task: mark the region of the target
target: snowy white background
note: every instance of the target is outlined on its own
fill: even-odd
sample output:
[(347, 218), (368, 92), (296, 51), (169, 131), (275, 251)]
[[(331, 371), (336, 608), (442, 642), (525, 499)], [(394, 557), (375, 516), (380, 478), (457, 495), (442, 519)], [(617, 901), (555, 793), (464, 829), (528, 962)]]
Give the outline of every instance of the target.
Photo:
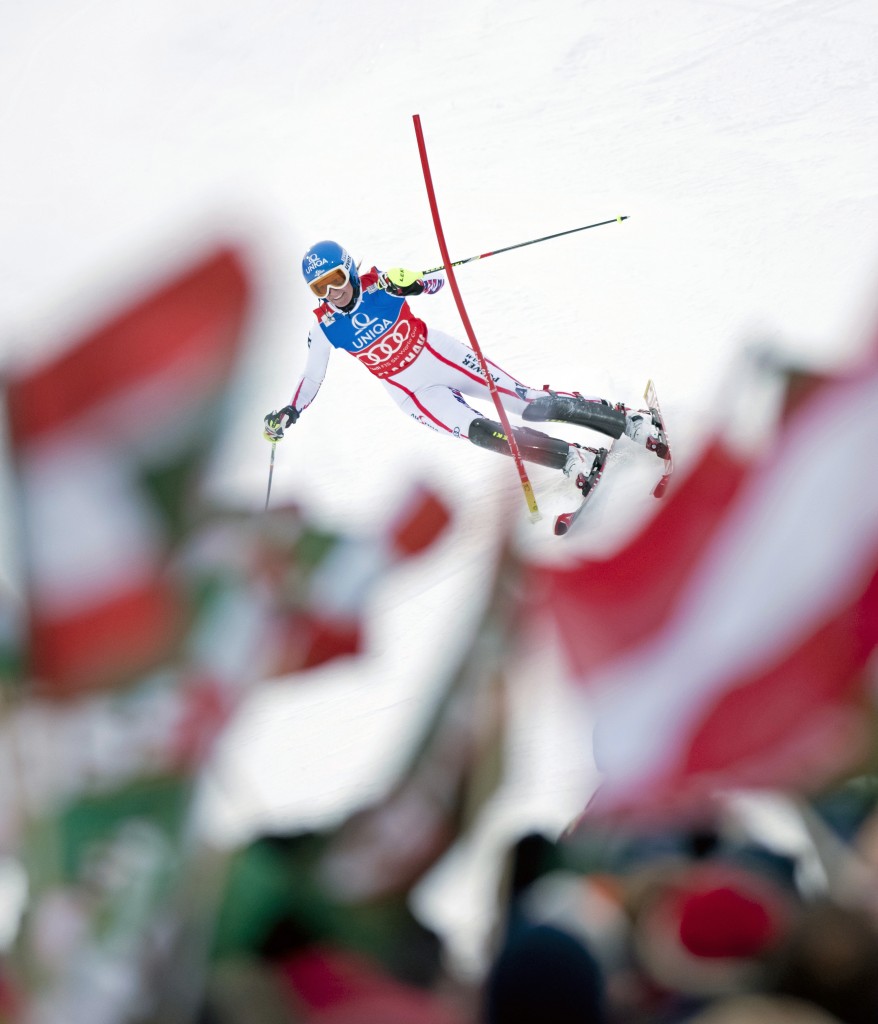
[[(367, 265), (425, 268), (440, 264), (411, 119), (420, 113), (449, 248), (454, 260), (624, 213), (629, 221), (510, 252), (460, 269), (457, 274), (478, 338), (489, 356), (526, 381), (636, 402), (649, 375), (656, 379), (683, 473), (707, 425), (718, 423), (728, 366), (745, 343), (766, 338), (804, 359), (835, 365), (860, 347), (878, 277), (878, 9), (873, 0), (600, 0), (555, 2), (447, 0), (432, 4), (202, 0), (39, 0), (0, 3), (0, 224), (0, 329), (5, 360), (22, 359), (59, 345), (143, 284), (220, 237), (245, 243), (263, 290), (256, 344), (212, 479), (216, 492), (262, 507), (269, 453), (259, 434), (263, 414), (288, 400), (303, 358), (311, 305), (298, 271), (303, 250), (317, 238), (337, 238)], [(397, 575), (375, 596), (367, 658), (268, 689), (247, 707), (225, 743), (209, 808), (213, 832), (230, 839), (262, 824), (320, 824), (381, 791), (480, 606), (495, 536), (510, 513), (522, 519), (521, 544), (557, 558), (547, 523), (524, 524), (524, 505), (512, 464), (406, 421), (353, 361), (336, 356), (317, 402), (279, 448), (274, 488), (330, 522), (358, 530), (386, 514), (416, 476), (442, 485), (460, 513), (453, 535), (435, 552)], [(495, 855), (521, 827), (559, 827), (577, 810), (593, 784), (587, 730), (571, 720), (548, 652), (520, 669), (512, 772), (480, 834), (454, 854), (419, 893), (421, 911), (448, 934), (455, 953), (472, 963), (490, 916)], [(652, 467), (629, 449), (574, 546), (604, 550), (650, 513)], [(463, 336), (450, 289), (415, 306), (430, 324)], [(557, 500), (555, 480), (535, 472), (538, 499)], [(15, 552), (6, 538), (2, 575), (15, 579)]]

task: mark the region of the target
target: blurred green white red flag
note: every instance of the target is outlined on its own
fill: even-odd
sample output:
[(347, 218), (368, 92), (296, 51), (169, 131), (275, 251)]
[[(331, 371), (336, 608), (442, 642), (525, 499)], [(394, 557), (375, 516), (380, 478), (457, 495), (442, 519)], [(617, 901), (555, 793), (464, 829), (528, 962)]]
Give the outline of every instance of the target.
[(222, 413), (221, 399), (242, 344), (251, 291), (239, 254), (223, 248), (78, 340), (61, 355), (34, 368), (12, 374), (5, 384), (24, 543), (22, 557), (29, 614), (28, 639), (30, 683), (54, 698), (110, 687), (166, 659), (187, 625), (178, 590), (168, 575), (169, 557), (184, 528), (194, 489)]
[(11, 600), (0, 608), (0, 672), (14, 684), (0, 724), (0, 849), (18, 858), (28, 876), (28, 912), (15, 946), (14, 984), (27, 1020), (121, 1023), (153, 1006), (180, 1021), (198, 997), (206, 934), (220, 893), (200, 886), (204, 854), (191, 834), (192, 799), (202, 768), (227, 722), (247, 693), (259, 683), (360, 651), (363, 619), (373, 589), (395, 565), (426, 550), (448, 527), (449, 511), (433, 492), (418, 488), (372, 530), (354, 536), (321, 527), (295, 506), (243, 511), (206, 502), (200, 490), (248, 338), (254, 289), (242, 254), (225, 246), (209, 253), (40, 364), (8, 374), (5, 383), (13, 460), (12, 491), (20, 512), (18, 545), (22, 567), (23, 615)]

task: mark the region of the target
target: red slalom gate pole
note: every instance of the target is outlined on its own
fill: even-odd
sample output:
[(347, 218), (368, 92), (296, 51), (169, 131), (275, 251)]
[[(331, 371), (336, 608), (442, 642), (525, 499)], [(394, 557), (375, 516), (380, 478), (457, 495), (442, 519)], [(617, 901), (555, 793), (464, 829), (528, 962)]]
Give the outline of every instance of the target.
[(483, 372), (501, 423), (506, 434), (533, 522), (541, 518), (532, 486), (526, 471), (523, 460), (495, 383), (477, 340), (462, 299), (448, 252), (439, 214), (419, 115), (415, 113), (413, 120), (429, 203), (438, 243), (452, 292), (467, 335)]

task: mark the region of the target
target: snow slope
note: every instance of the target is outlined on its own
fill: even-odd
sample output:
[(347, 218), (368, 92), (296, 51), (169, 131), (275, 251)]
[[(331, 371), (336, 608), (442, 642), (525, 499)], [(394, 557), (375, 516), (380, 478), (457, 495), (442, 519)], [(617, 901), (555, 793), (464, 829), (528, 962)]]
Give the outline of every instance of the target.
[[(264, 412), (287, 401), (302, 361), (310, 307), (297, 267), (306, 244), (336, 237), (367, 264), (431, 267), (439, 263), (410, 117), (421, 116), (446, 236), (456, 259), (624, 213), (629, 221), (486, 259), (457, 272), (471, 319), (486, 353), (526, 381), (636, 402), (649, 375), (656, 379), (683, 473), (706, 425), (718, 422), (728, 366), (744, 343), (769, 338), (801, 358), (834, 364), (857, 351), (872, 303), (878, 260), (878, 12), (873, 0), (670, 0), (563, 0), (548, 6), (530, 0), (396, 4), (289, 5), (273, 0), (154, 0), (150, 3), (6, 4), (0, 41), (0, 132), (4, 141), (0, 313), (6, 359), (26, 357), (113, 303), (130, 285), (220, 234), (246, 239), (265, 291), (259, 356), (249, 370), (214, 476), (214, 487), (261, 508), (269, 462), (259, 426)], [(415, 475), (441, 484), (460, 512), (450, 541), (387, 584), (375, 605), (369, 656), (302, 682), (277, 684), (255, 701), (229, 735), (210, 812), (215, 830), (231, 837), (262, 823), (323, 822), (379, 790), (394, 768), (392, 757), (428, 705), (431, 691), (478, 608), (495, 538), (513, 516), (523, 543), (556, 558), (564, 550), (548, 537), (549, 517), (530, 527), (511, 464), (407, 422), (352, 361), (336, 356), (319, 399), (279, 449), (274, 493), (295, 497), (332, 522), (364, 526), (383, 513)], [(455, 950), (472, 964), (489, 920), (493, 855), (520, 826), (558, 827), (576, 810), (593, 782), (587, 731), (567, 718), (559, 671), (546, 650), (520, 671), (520, 720), (512, 776), (478, 839), (456, 853), (421, 893), (423, 911), (448, 932)], [(605, 547), (650, 514), (651, 466), (628, 449), (575, 545)], [(452, 332), (462, 331), (449, 289), (415, 302), (427, 321)], [(557, 481), (535, 470), (536, 491), (548, 514), (559, 498)], [(4, 572), (14, 572), (14, 554), (6, 544)]]

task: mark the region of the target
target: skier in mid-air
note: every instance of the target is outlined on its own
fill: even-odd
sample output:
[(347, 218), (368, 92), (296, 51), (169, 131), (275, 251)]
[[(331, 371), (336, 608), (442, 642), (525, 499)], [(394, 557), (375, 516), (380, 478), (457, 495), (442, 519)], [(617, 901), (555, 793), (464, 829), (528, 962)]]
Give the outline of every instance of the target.
[[(265, 416), (264, 437), (275, 443), (313, 401), (323, 381), (332, 348), (343, 349), (360, 361), (383, 385), (390, 396), (403, 412), (434, 430), (500, 453), (512, 454), (503, 426), (470, 406), (464, 397), (491, 400), (490, 389), (475, 351), (457, 339), (426, 324), (412, 313), (407, 298), (436, 292), (445, 284), (442, 278), (397, 268), (384, 272), (375, 267), (360, 276), (351, 255), (337, 242), (326, 240), (309, 247), (302, 261), (302, 273), (313, 295), (320, 300), (308, 338), (309, 352), (304, 370), (289, 404)], [(531, 421), (566, 420), (615, 438), (624, 435), (663, 458), (668, 458), (667, 446), (655, 432), (650, 416), (593, 396), (528, 387), (490, 361), (486, 362), (505, 411)], [(596, 450), (558, 439), (527, 426), (512, 428), (522, 458), (580, 478), (589, 474)]]

